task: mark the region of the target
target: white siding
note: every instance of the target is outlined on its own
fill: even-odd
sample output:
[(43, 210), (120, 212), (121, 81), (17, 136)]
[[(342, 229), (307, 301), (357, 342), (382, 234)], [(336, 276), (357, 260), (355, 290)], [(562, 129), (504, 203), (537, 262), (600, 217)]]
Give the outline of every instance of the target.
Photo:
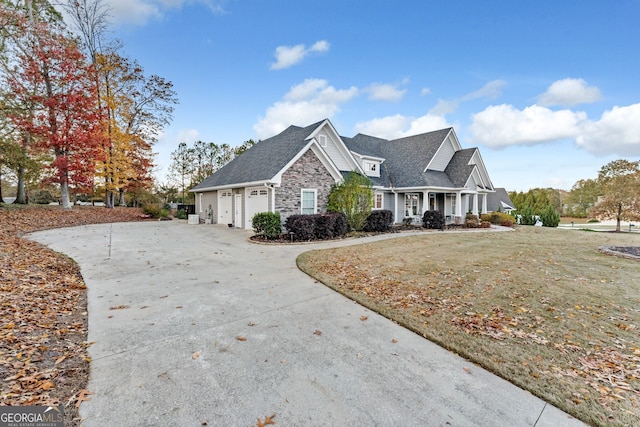
[(438, 150), (436, 154), (432, 160), (429, 165), (429, 170), (444, 171), (455, 153), (455, 148), (448, 137), (442, 144)]

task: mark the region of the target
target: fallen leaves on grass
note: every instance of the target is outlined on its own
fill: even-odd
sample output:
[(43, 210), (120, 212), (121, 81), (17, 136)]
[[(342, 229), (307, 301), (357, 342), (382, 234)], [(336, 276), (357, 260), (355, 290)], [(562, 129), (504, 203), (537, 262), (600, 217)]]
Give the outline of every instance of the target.
[(0, 374), (0, 405), (65, 405), (65, 425), (80, 425), (76, 409), (91, 394), (86, 390), (90, 359), (87, 353), (87, 330), (86, 289), (77, 264), (68, 258), (32, 241), (20, 238), (26, 233), (46, 229), (90, 224), (139, 220), (140, 209), (84, 207), (64, 210), (59, 207), (42, 207), (2, 206), (0, 211), (0, 326)]

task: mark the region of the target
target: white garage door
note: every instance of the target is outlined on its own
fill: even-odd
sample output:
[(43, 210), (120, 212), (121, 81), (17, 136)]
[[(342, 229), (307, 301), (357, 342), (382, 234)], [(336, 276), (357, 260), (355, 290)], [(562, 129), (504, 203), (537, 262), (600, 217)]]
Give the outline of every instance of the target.
[(218, 190), (218, 224), (230, 224), (233, 222), (232, 211), (232, 199), (233, 199), (231, 190)]
[(245, 229), (252, 229), (251, 219), (256, 213), (268, 211), (268, 190), (264, 187), (259, 187), (255, 188), (246, 188), (246, 201), (245, 206), (246, 212)]

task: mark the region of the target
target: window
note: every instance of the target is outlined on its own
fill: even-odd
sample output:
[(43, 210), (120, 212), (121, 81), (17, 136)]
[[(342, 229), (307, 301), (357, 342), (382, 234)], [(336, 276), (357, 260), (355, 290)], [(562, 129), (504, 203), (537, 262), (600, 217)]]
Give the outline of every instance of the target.
[(365, 169), (368, 172), (376, 172), (377, 168), (377, 163), (368, 161), (364, 161)]
[(268, 190), (264, 189), (266, 190), (260, 190), (259, 194), (262, 196), (268, 195)]
[(258, 194), (258, 190), (252, 190), (250, 193), (251, 196), (257, 196)]
[(383, 209), (383, 194), (381, 193), (376, 193), (374, 196), (374, 209)]
[(203, 193), (199, 193), (199, 201), (198, 206), (199, 204), (199, 212), (202, 213), (203, 211), (203, 201), (202, 203), (203, 197)]
[(326, 135), (319, 135), (318, 137), (319, 143), (321, 147), (327, 147), (327, 139)]
[(313, 189), (301, 189), (301, 214), (315, 214), (317, 209), (317, 190)]
[(405, 196), (405, 217), (415, 216), (419, 215), (418, 211), (419, 207), (419, 194), (415, 193), (407, 193)]

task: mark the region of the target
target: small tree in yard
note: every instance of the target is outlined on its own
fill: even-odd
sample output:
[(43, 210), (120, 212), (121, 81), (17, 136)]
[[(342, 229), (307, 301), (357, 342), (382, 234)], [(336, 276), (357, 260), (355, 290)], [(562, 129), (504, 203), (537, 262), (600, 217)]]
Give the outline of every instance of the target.
[(544, 227), (557, 227), (560, 222), (560, 215), (555, 209), (552, 205), (548, 205), (546, 209), (541, 213), (540, 217)]
[(371, 212), (373, 203), (373, 192), (370, 181), (367, 177), (355, 172), (351, 172), (344, 182), (339, 184), (334, 185), (329, 195), (327, 211), (342, 213), (346, 216), (350, 229), (357, 231), (361, 231), (365, 226), (367, 218)]
[(616, 231), (619, 232), (622, 220), (640, 220), (640, 161), (615, 160), (609, 163), (601, 168), (598, 175), (597, 181), (600, 186), (602, 196), (590, 212), (591, 216), (607, 219), (616, 219)]

